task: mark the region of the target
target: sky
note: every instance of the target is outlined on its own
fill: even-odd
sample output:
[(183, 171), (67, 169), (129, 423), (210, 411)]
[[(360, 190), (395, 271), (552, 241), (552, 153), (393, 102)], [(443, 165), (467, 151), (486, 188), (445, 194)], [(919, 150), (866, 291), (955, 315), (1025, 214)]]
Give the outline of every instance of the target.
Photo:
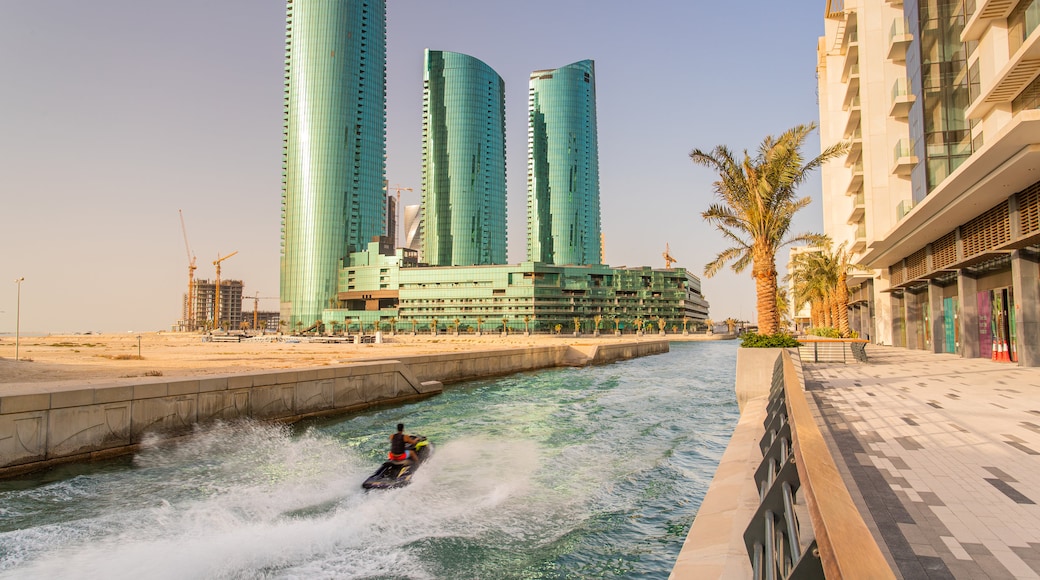
[[(278, 310), (284, 28), (285, 0), (39, 0), (5, 1), (0, 26), (0, 111), (0, 334), (14, 333), (17, 309), (22, 333), (143, 332), (169, 329), (181, 315), (181, 295), (186, 291), (188, 258), (178, 210), (182, 210), (190, 247), (198, 259), (197, 278), (213, 279), (216, 256), (239, 252), (222, 263), (221, 279), (243, 279), (247, 296), (260, 296), (261, 310)], [(688, 152), (723, 144), (737, 151), (756, 148), (764, 137), (818, 119), (815, 72), (817, 39), (823, 33), (825, 2), (630, 0), (389, 0), (387, 14), (387, 181), (414, 190), (401, 194), (404, 204), (419, 203), (421, 183), (422, 60), (424, 48), (463, 52), (486, 62), (505, 79), (509, 263), (525, 260), (527, 100), (529, 72), (593, 58), (596, 68), (601, 210), (606, 264), (662, 267), (666, 243), (678, 263), (700, 277), (713, 320), (754, 318), (755, 296), (750, 271), (703, 277), (703, 266), (729, 245), (700, 215), (714, 200), (711, 170), (691, 163)], [(815, 201), (795, 219), (791, 233), (823, 231), (818, 174), (800, 190)], [(820, 152), (816, 133), (805, 143), (807, 156)], [(23, 277), (19, 310), (15, 279)]]

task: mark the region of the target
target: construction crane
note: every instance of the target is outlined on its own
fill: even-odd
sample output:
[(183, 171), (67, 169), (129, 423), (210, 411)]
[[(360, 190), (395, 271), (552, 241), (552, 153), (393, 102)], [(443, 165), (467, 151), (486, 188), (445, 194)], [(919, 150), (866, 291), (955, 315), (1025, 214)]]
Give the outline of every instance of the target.
[(220, 282), (221, 262), (237, 254), (239, 251), (235, 251), (223, 257), (222, 258), (218, 252), (218, 258), (213, 263), (216, 269), (215, 286), (215, 299), (214, 310), (213, 329), (219, 328), (220, 298)]
[(190, 248), (182, 211), (179, 208), (180, 221), (189, 263), (188, 270), (188, 292), (187, 297), (186, 324), (189, 332), (196, 330), (194, 308), (194, 272), (197, 268), (196, 263), (196, 257)]
[(402, 226), (398, 227), (395, 227), (395, 230), (399, 230), (402, 235), (398, 237), (398, 231), (394, 231), (395, 245), (400, 246), (404, 246), (403, 225), (403, 212), (401, 208), (401, 191), (407, 191), (412, 192), (414, 188), (407, 187), (403, 187), (399, 184), (392, 187), (388, 187), (388, 190), (396, 190), (396, 205), (395, 209), (397, 213), (396, 221)]
[(257, 329), (258, 321), (258, 303), (260, 299), (278, 299), (278, 297), (259, 297), (259, 293), (257, 291), (256, 294), (253, 298), (254, 299), (253, 320), (253, 324), (252, 328), (255, 330)]
[(665, 265), (666, 269), (671, 269), (673, 263), (678, 262), (670, 253), (670, 246), (666, 242), (666, 251), (662, 255), (665, 261)]

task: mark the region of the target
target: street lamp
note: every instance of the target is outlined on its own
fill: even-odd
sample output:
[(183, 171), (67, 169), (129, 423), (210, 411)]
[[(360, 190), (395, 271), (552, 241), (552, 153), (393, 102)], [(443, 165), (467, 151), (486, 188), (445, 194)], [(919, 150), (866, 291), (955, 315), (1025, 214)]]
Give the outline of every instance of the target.
[(17, 286), (16, 320), (16, 361), (20, 360), (19, 359), (20, 333), (20, 287), (25, 278), (21, 277), (14, 280)]
[(143, 338), (139, 335), (135, 338), (137, 338), (138, 344), (138, 357), (139, 361), (142, 357), (141, 356), (141, 338)]

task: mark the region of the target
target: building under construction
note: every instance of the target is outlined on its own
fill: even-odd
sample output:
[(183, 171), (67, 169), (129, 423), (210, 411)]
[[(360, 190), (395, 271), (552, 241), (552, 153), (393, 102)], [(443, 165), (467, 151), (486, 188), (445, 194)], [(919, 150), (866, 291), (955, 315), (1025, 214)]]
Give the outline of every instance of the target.
[[(220, 280), (219, 318), (214, 316), (216, 305), (216, 285), (213, 280), (194, 280), (192, 296), (183, 295), (182, 318), (178, 325), (179, 330), (188, 332), (221, 328), (227, 330), (237, 330), (241, 328), (243, 320), (242, 302), (244, 283), (240, 280)], [(193, 316), (195, 320), (189, 320), (189, 299)], [(252, 322), (250, 313), (249, 323)]]

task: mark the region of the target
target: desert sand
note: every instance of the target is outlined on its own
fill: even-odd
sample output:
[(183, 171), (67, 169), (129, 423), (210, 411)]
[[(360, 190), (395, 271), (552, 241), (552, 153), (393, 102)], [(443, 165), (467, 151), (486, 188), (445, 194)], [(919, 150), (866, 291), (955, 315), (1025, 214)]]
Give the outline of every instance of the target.
[[(376, 359), (392, 359), (400, 356), (458, 351), (485, 350), (555, 344), (603, 344), (620, 340), (656, 340), (662, 338), (655, 334), (639, 338), (633, 335), (590, 337), (538, 335), (526, 336), (519, 334), (503, 337), (499, 334), (418, 336), (408, 334), (385, 337), (382, 344), (335, 344), (276, 342), (204, 342), (202, 335), (170, 333), (53, 335), (41, 337), (22, 337), (19, 349), (19, 362), (15, 361), (15, 338), (8, 336), (0, 337), (0, 396), (60, 390), (78, 386), (91, 386), (139, 382), (142, 377), (179, 378), (240, 373), (268, 369), (307, 368)], [(668, 335), (668, 339), (697, 339), (696, 335), (688, 336)], [(137, 336), (141, 336), (139, 360)]]

